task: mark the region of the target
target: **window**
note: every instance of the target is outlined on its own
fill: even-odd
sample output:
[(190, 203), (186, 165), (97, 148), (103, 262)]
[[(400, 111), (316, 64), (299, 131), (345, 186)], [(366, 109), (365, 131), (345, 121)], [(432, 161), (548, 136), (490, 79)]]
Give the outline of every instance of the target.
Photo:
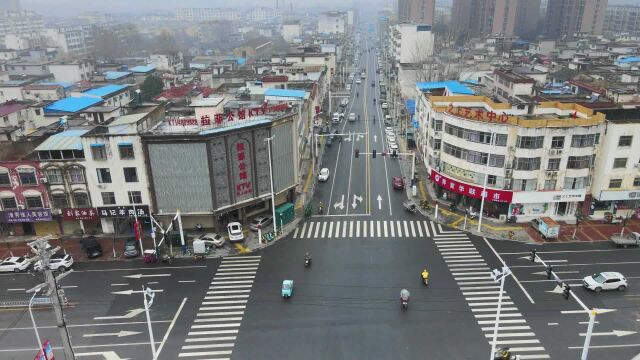
[(541, 158), (538, 157), (534, 158), (515, 158), (515, 169), (518, 170), (522, 170), (526, 171), (537, 170), (540, 168), (540, 159)]
[(68, 199), (66, 194), (64, 193), (54, 193), (56, 194), (51, 194), (51, 198), (52, 204), (54, 208), (61, 209), (69, 207)]
[(626, 168), (627, 160), (627, 158), (616, 158), (614, 159), (613, 168), (615, 169), (622, 168)]
[(77, 167), (72, 167), (67, 170), (67, 172), (70, 183), (75, 184), (81, 183), (85, 183), (84, 170), (83, 168)]
[(573, 135), (572, 138), (572, 142), (571, 146), (574, 147), (580, 148), (587, 147), (593, 147), (596, 142), (596, 134), (588, 134), (586, 135)]
[(497, 180), (497, 176), (495, 175), (488, 175), (487, 182), (488, 185), (492, 185), (492, 186), (496, 185)]
[(547, 170), (551, 171), (555, 171), (559, 170), (560, 164), (561, 159), (549, 159), (548, 163)]
[(551, 180), (545, 180), (544, 186), (544, 190), (555, 190), (556, 186), (557, 180), (553, 179)]
[(86, 207), (90, 206), (90, 203), (89, 198), (87, 193), (83, 192), (74, 192), (73, 194), (73, 198), (74, 206), (77, 207)]
[(109, 168), (99, 168), (95, 170), (97, 170), (98, 182), (101, 183), (110, 183), (112, 182)]
[(636, 187), (640, 186), (640, 177), (635, 177), (633, 182), (633, 186)]
[(124, 171), (125, 182), (138, 182), (137, 172), (135, 167), (128, 167), (123, 169)]
[(142, 204), (142, 199), (141, 192), (139, 191), (130, 191), (128, 192), (129, 202), (131, 204)]
[(18, 169), (19, 176), (21, 185), (37, 185), (37, 181), (34, 169)]
[(103, 204), (106, 205), (115, 205), (116, 203), (115, 194), (112, 192), (103, 192), (101, 193)]
[(0, 172), (0, 186), (11, 186), (11, 180), (8, 172)]
[(568, 159), (567, 164), (567, 168), (570, 169), (581, 169), (588, 168), (591, 166), (592, 156), (587, 155), (585, 156), (570, 156)]
[(536, 190), (537, 184), (537, 179), (515, 179), (514, 181), (514, 185), (513, 189), (517, 191), (532, 191)]
[(520, 148), (529, 149), (538, 149), (543, 147), (544, 137), (545, 136), (518, 136), (517, 139), (516, 143), (516, 147)]
[(629, 135), (624, 135), (626, 136), (620, 136), (618, 144), (619, 147), (628, 147), (632, 145), (632, 142), (633, 136)]
[(565, 181), (564, 186), (565, 189), (583, 189), (589, 186), (589, 184), (588, 177), (578, 177), (574, 178), (570, 177), (565, 177)]
[(39, 116), (41, 114), (41, 110), (38, 108), (39, 109), (35, 109), (35, 114)]
[(50, 168), (46, 170), (47, 178), (47, 179), (50, 184), (63, 184), (64, 182), (63, 176), (61, 170), (57, 168)]
[(609, 184), (609, 188), (614, 189), (621, 188), (622, 183), (622, 179), (611, 179)]
[(91, 147), (92, 156), (94, 160), (106, 160), (107, 158), (106, 149), (104, 145), (102, 144), (92, 144)]
[(7, 209), (15, 209), (17, 208), (17, 204), (15, 198), (13, 197), (4, 197), (6, 198), (1, 198), (0, 201), (2, 204), (2, 208), (6, 210)]
[(42, 200), (40, 196), (25, 196), (26, 207), (29, 209), (36, 208), (42, 208), (43, 206)]
[(551, 148), (556, 149), (561, 149), (564, 147), (564, 143), (565, 137), (563, 136), (554, 136), (552, 139)]
[(432, 144), (434, 150), (440, 150), (441, 148), (441, 139), (434, 139), (431, 144)]
[(117, 147), (119, 148), (120, 159), (133, 159), (135, 158), (134, 154), (133, 145), (126, 144), (121, 144)]

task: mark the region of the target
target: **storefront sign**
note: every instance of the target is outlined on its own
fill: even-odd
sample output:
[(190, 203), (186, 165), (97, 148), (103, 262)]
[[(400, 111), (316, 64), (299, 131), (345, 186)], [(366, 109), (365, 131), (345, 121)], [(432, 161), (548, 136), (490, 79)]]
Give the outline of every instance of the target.
[(239, 109), (235, 111), (230, 111), (226, 113), (217, 113), (213, 114), (213, 118), (208, 115), (202, 115), (199, 120), (195, 117), (171, 117), (166, 120), (168, 125), (173, 126), (180, 126), (185, 127), (189, 126), (202, 127), (219, 127), (224, 126), (237, 120), (248, 120), (254, 117), (272, 113), (276, 113), (286, 111), (289, 106), (288, 102), (275, 105), (268, 105), (264, 102), (263, 106), (254, 108), (243, 109)]
[(601, 191), (599, 198), (594, 196), (598, 201), (602, 201), (625, 200), (640, 200), (640, 191), (636, 190), (631, 190), (627, 191)]
[(20, 210), (9, 210), (5, 211), (5, 218), (7, 223), (39, 222), (44, 221), (52, 221), (52, 215), (50, 209), (42, 209)]
[(97, 212), (95, 208), (66, 208), (62, 210), (63, 220), (97, 220)]
[(586, 189), (579, 190), (548, 191), (522, 191), (514, 192), (512, 200), (513, 203), (534, 203), (538, 204), (542, 203), (563, 202), (577, 202), (584, 201), (586, 194)]
[[(453, 192), (473, 198), (480, 198), (483, 191), (483, 187), (467, 184), (462, 182), (448, 177), (432, 169), (431, 172), (431, 180), (444, 189)], [(494, 202), (500, 202), (509, 203), (511, 202), (513, 193), (510, 191), (498, 190), (487, 188), (484, 196), (486, 200)]]
[(454, 107), (453, 104), (449, 104), (447, 112), (452, 115), (465, 118), (470, 120), (474, 120), (486, 122), (505, 123), (509, 121), (510, 116), (506, 114), (498, 114), (493, 111), (486, 111), (485, 109), (481, 108)]
[(236, 142), (232, 151), (235, 162), (236, 171), (234, 171), (235, 190), (236, 198), (243, 198), (247, 195), (253, 195), (253, 186), (250, 178), (251, 170), (251, 163), (249, 157), (250, 154), (248, 141), (241, 139)]
[(102, 218), (112, 218), (133, 217), (137, 215), (139, 217), (149, 217), (149, 205), (141, 205), (139, 206), (135, 206), (135, 212), (133, 206), (115, 206), (99, 207), (97, 208), (99, 217)]

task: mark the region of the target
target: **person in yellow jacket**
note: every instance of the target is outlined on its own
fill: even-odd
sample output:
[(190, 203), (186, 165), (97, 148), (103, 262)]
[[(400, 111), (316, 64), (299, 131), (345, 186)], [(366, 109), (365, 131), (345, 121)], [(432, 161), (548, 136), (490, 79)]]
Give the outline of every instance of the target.
[(429, 274), (429, 273), (426, 268), (422, 270), (421, 276), (423, 281), (426, 286), (428, 284)]

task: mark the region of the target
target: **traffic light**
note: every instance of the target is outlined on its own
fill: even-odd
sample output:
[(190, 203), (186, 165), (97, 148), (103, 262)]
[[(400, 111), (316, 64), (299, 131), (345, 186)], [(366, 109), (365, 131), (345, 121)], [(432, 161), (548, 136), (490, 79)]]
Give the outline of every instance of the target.
[(377, 152), (377, 150), (375, 149), (373, 149), (372, 156), (374, 158), (376, 158)]
[(531, 251), (530, 260), (533, 262), (535, 262), (536, 254), (536, 250), (534, 249), (532, 250)]
[(571, 288), (569, 284), (564, 284), (563, 295), (563, 297), (567, 300), (568, 300), (570, 296)]
[(552, 277), (552, 267), (551, 265), (547, 265), (546, 269), (547, 279), (549, 279), (549, 281)]
[(355, 149), (355, 158), (359, 158), (359, 149)]

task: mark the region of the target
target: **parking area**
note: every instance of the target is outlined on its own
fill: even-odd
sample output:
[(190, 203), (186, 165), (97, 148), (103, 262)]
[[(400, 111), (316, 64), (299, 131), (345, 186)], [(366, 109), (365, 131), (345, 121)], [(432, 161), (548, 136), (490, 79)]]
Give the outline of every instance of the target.
[[(576, 225), (558, 221), (560, 225), (560, 231), (557, 239), (550, 239), (546, 240), (542, 238), (541, 234), (533, 229), (528, 223), (523, 224), (519, 224), (533, 240), (539, 243), (546, 242), (558, 242), (581, 241), (587, 242), (600, 241), (608, 241), (612, 235), (619, 234), (622, 230), (622, 224), (606, 224), (599, 220), (581, 220), (576, 229)], [(625, 226), (625, 232), (640, 232), (640, 220), (630, 219)]]

